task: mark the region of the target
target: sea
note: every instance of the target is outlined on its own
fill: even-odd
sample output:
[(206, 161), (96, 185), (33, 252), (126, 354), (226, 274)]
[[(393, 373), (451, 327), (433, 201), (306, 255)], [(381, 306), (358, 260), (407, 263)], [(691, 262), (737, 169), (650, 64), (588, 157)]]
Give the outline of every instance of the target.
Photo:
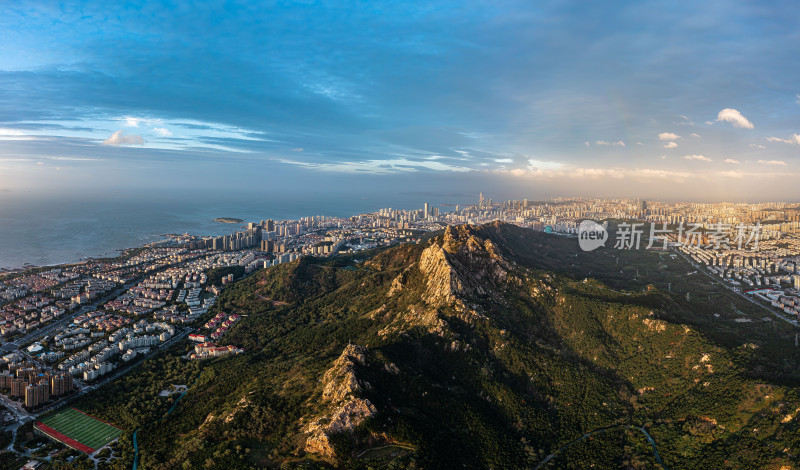
[[(117, 256), (122, 250), (164, 239), (166, 234), (219, 235), (231, 233), (241, 228), (242, 224), (215, 223), (214, 218), (229, 217), (242, 219), (246, 222), (259, 222), (266, 219), (295, 220), (302, 217), (321, 215), (337, 217), (347, 217), (384, 208), (418, 209), (431, 199), (422, 194), (389, 194), (372, 195), (257, 193), (194, 194), (188, 195), (174, 193), (108, 194), (95, 194), (79, 196), (17, 194), (6, 192), (0, 194), (0, 269), (11, 269), (29, 266), (45, 266), (79, 262), (88, 258)], [(441, 202), (466, 203), (462, 196)]]

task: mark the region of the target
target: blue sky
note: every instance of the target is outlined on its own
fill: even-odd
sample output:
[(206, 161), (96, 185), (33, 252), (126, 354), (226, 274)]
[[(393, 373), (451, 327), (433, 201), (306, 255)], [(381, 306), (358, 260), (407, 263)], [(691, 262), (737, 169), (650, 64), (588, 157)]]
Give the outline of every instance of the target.
[(331, 191), (483, 191), (500, 198), (557, 195), (638, 196), (668, 199), (795, 199), (800, 166), (800, 11), (790, 2), (532, 2), (528, 1), (400, 2), (203, 2), (202, 6), (179, 2), (35, 2), (10, 0), (0, 4), (0, 188), (15, 192), (77, 193), (100, 189), (149, 190), (212, 187), (222, 190), (268, 186), (287, 191), (312, 185)]

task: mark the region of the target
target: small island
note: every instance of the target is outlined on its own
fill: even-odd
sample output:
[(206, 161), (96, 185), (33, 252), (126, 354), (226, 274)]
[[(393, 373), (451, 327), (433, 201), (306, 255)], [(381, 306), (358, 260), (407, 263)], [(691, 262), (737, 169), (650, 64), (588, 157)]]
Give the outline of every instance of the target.
[(228, 217), (222, 217), (214, 219), (215, 222), (226, 223), (235, 224), (244, 222), (244, 220), (243, 219)]

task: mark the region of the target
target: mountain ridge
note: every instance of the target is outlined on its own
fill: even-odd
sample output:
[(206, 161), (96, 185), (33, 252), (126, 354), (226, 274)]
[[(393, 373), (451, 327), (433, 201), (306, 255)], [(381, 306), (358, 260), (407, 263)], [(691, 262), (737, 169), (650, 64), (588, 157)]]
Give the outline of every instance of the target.
[[(800, 407), (797, 389), (760, 378), (756, 365), (781, 370), (763, 337), (781, 345), (790, 344), (790, 332), (779, 325), (756, 325), (717, 337), (707, 325), (711, 304), (686, 302), (680, 294), (664, 292), (645, 279), (629, 281), (634, 290), (621, 290), (614, 280), (630, 271), (615, 269), (614, 259), (643, 260), (643, 272), (657, 265), (667, 265), (666, 271), (653, 268), (653, 283), (680, 278), (681, 261), (664, 261), (655, 253), (579, 252), (574, 241), (499, 223), (477, 226), (450, 227), (420, 245), (401, 245), (372, 254), (330, 259), (307, 258), (263, 271), (231, 286), (221, 296), (216, 309), (246, 315), (224, 340), (247, 348), (244, 356), (211, 361), (199, 371), (199, 383), (170, 418), (142, 434), (142, 468), (166, 468), (184, 462), (216, 468), (250, 468), (311, 465), (362, 469), (374, 465), (398, 468), (531, 468), (565, 444), (593, 430), (623, 426), (572, 446), (552, 457), (544, 468), (651, 468), (658, 465), (646, 438), (626, 425), (647, 429), (669, 468), (789, 465), (798, 423), (790, 411)], [(573, 274), (589, 272), (608, 272), (611, 284)], [(719, 292), (720, 298), (743, 310), (734, 298)], [(114, 405), (96, 413), (113, 419)], [(552, 271), (550, 252), (563, 261)]]

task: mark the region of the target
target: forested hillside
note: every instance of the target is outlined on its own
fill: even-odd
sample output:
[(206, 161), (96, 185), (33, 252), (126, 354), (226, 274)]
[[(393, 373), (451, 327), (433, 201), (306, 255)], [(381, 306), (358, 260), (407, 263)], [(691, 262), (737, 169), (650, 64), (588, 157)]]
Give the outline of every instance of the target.
[[(800, 449), (797, 351), (792, 326), (763, 320), (770, 315), (699, 276), (687, 276), (689, 265), (664, 253), (603, 249), (588, 253), (579, 252), (576, 241), (503, 224), (453, 227), (426, 242), (326, 260), (310, 258), (263, 270), (225, 289), (214, 309), (244, 316), (223, 340), (246, 349), (246, 354), (201, 363), (184, 360), (188, 342), (150, 360), (120, 380), (88, 395), (79, 406), (128, 430), (119, 444), (130, 445), (130, 433), (139, 426), (140, 469), (208, 468), (534, 468), (659, 468), (659, 457), (668, 468), (791, 468)], [(175, 399), (157, 395), (172, 383), (192, 385), (173, 413), (159, 421)], [(133, 453), (129, 452), (111, 468), (130, 468)], [(563, 447), (588, 433), (594, 434)]]

